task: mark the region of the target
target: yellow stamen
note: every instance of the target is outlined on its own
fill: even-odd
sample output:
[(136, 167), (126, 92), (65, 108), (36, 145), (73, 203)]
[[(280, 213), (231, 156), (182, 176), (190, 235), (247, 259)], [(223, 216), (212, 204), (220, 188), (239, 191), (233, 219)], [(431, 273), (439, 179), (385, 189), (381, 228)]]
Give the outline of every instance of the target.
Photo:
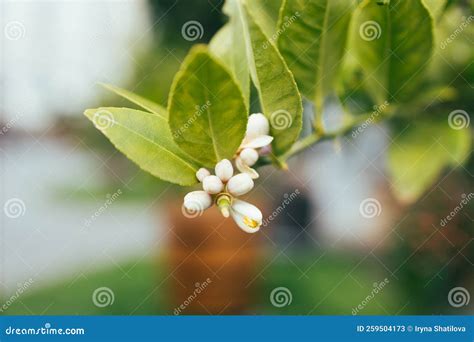
[(258, 221), (252, 219), (246, 216), (245, 216), (243, 220), (243, 221), (248, 227), (253, 228), (258, 228), (259, 224)]

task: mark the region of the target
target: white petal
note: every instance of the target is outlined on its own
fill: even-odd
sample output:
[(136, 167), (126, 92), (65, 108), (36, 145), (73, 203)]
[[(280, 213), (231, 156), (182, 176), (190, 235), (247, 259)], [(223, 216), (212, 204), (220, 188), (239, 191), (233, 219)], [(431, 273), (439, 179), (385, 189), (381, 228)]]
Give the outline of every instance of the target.
[(212, 205), (212, 198), (207, 192), (203, 191), (195, 191), (188, 193), (184, 198), (184, 206), (187, 210), (192, 211), (202, 211), (208, 208)]
[(252, 179), (248, 174), (244, 173), (241, 173), (235, 176), (234, 176), (228, 181), (227, 186), (227, 190), (231, 195), (236, 196), (240, 196), (247, 193), (253, 188), (254, 184), (253, 180)]
[(260, 210), (255, 206), (247, 202), (236, 199), (234, 199), (231, 209), (231, 215), (234, 220), (239, 227), (244, 231), (248, 233), (253, 233), (257, 232), (260, 228), (262, 221), (263, 216)]
[(240, 172), (247, 174), (253, 179), (255, 179), (259, 178), (259, 175), (256, 170), (248, 166), (242, 161), (240, 157), (237, 157), (235, 162), (236, 166)]
[(232, 176), (233, 174), (233, 168), (232, 164), (229, 160), (225, 159), (224, 159), (220, 161), (220, 162), (216, 164), (215, 169), (215, 174), (224, 182), (228, 181)]
[(245, 141), (242, 145), (243, 148), (260, 148), (268, 145), (273, 141), (273, 137), (268, 135), (264, 135), (256, 137), (250, 140)]
[(242, 150), (239, 155), (243, 163), (244, 162), (247, 166), (251, 166), (255, 164), (259, 157), (259, 156), (258, 152), (254, 149), (250, 148), (246, 148)]
[(207, 193), (212, 194), (216, 194), (222, 191), (224, 187), (224, 185), (220, 178), (214, 175), (210, 175), (210, 176), (205, 177), (203, 181), (203, 188)]
[(248, 119), (247, 127), (246, 136), (252, 139), (262, 135), (268, 135), (269, 133), (269, 122), (267, 118), (261, 113), (254, 113), (256, 114), (251, 114)]
[(196, 176), (199, 181), (202, 182), (204, 178), (210, 175), (211, 175), (209, 171), (208, 170), (204, 168), (200, 168), (196, 173)]

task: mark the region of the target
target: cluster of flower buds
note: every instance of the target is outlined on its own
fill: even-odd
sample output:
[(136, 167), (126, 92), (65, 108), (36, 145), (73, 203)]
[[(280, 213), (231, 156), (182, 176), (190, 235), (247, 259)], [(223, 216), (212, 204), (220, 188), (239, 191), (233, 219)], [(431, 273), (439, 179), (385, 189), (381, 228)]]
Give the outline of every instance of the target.
[(262, 113), (257, 113), (249, 116), (247, 127), (246, 135), (237, 153), (237, 156), (235, 160), (236, 166), (241, 172), (246, 173), (252, 178), (255, 179), (259, 177), (258, 173), (251, 167), (256, 163), (260, 154), (268, 153), (268, 149), (273, 139), (274, 138), (268, 134), (270, 129), (268, 120)]
[(194, 212), (200, 212), (210, 207), (215, 203), (225, 218), (231, 216), (239, 227), (244, 231), (248, 233), (254, 233), (258, 231), (262, 223), (262, 213), (257, 207), (251, 204), (237, 198), (249, 192), (254, 186), (254, 179), (258, 178), (258, 173), (251, 166), (255, 165), (259, 157), (260, 153), (265, 153), (273, 139), (269, 134), (269, 123), (266, 117), (260, 113), (250, 115), (247, 126), (246, 136), (239, 149), (235, 158), (235, 165), (241, 173), (234, 175), (234, 169), (232, 163), (226, 159), (222, 160), (215, 165), (215, 175), (212, 175), (210, 171), (204, 168), (199, 169), (196, 174), (197, 179), (202, 183), (203, 190), (190, 192), (184, 198), (184, 207), (187, 211)]

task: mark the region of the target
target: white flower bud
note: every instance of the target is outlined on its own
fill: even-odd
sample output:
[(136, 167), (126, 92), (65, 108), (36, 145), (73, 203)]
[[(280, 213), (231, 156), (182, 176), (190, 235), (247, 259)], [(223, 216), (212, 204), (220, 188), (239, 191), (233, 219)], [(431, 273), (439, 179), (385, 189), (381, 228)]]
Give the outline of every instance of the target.
[(228, 181), (233, 175), (233, 167), (230, 161), (226, 159), (224, 159), (215, 165), (215, 173), (217, 177), (218, 177), (224, 182)]
[(220, 178), (214, 175), (210, 175), (210, 176), (205, 177), (203, 181), (203, 188), (207, 193), (212, 194), (216, 194), (222, 191), (224, 187), (224, 185)]
[(184, 207), (191, 212), (197, 212), (202, 211), (208, 208), (212, 205), (212, 199), (210, 195), (206, 192), (204, 191), (195, 191), (188, 193), (184, 198)]
[(255, 149), (249, 148), (244, 148), (240, 153), (240, 157), (243, 162), (248, 166), (251, 166), (255, 164), (259, 157), (258, 153)]
[(262, 114), (261, 113), (257, 113), (255, 114), (251, 114), (248, 119), (247, 127), (246, 136), (248, 139), (252, 139), (262, 135), (268, 135), (269, 133), (269, 122), (267, 118)]
[(230, 194), (234, 196), (238, 196), (243, 195), (247, 193), (253, 188), (254, 184), (253, 180), (252, 179), (248, 174), (244, 173), (241, 173), (235, 176), (234, 176), (228, 181), (227, 186), (227, 190)]
[(253, 233), (257, 232), (262, 224), (263, 215), (259, 209), (255, 206), (242, 200), (234, 199), (231, 208), (230, 212), (232, 217), (238, 226), (244, 231), (248, 233)]
[(197, 180), (198, 179), (201, 183), (204, 179), (204, 178), (211, 175), (209, 171), (208, 170), (204, 168), (200, 168), (196, 173)]

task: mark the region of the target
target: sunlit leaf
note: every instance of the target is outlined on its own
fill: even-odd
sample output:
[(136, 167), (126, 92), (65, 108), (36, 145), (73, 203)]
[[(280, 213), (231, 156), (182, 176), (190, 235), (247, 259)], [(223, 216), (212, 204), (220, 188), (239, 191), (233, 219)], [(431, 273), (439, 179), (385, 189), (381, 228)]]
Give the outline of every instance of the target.
[(275, 154), (280, 155), (289, 149), (298, 137), (302, 126), (302, 109), (301, 98), (293, 76), (271, 38), (267, 37), (254, 15), (242, 1), (236, 1), (237, 6), (232, 15), (238, 18), (243, 24), (244, 30), (242, 34), (246, 41), (248, 62), (250, 67), (250, 73), (254, 84), (257, 89), (263, 113), (271, 122), (271, 134), (274, 138), (272, 146)]
[(249, 107), (250, 87), (250, 80), (249, 69), (247, 61), (245, 41), (242, 36), (243, 29), (242, 22), (235, 18), (231, 18), (230, 22), (220, 29), (213, 38), (210, 43), (209, 48), (210, 52), (220, 59), (229, 69), (238, 82), (244, 96), (246, 106)]
[(204, 46), (195, 46), (184, 61), (173, 83), (169, 104), (169, 124), (173, 138), (180, 148), (201, 164), (208, 167), (212, 167), (220, 160), (226, 158), (232, 158), (244, 138), (247, 119), (247, 111), (241, 91), (230, 72), (210, 54)]
[(150, 112), (161, 116), (166, 119), (168, 116), (166, 109), (158, 104), (152, 101), (134, 93), (124, 89), (108, 84), (104, 83), (100, 83), (103, 87), (111, 91), (133, 103)]
[(315, 102), (320, 109), (325, 96), (332, 91), (335, 79), (340, 69), (347, 39), (349, 23), (354, 7), (354, 2), (350, 0), (284, 0), (277, 31), (281, 33), (278, 38), (278, 46), (289, 67), (296, 79), (299, 88), (308, 99)]
[(423, 0), (423, 3), (430, 13), (435, 20), (438, 20), (442, 14), (447, 3), (447, 0)]
[(138, 110), (126, 108), (103, 107), (94, 109), (88, 109), (84, 113), (104, 135), (108, 137), (115, 147), (144, 170), (163, 180), (182, 185), (191, 185), (196, 183), (195, 173), (198, 167), (178, 147), (174, 142), (170, 134), (167, 121), (159, 115)]

